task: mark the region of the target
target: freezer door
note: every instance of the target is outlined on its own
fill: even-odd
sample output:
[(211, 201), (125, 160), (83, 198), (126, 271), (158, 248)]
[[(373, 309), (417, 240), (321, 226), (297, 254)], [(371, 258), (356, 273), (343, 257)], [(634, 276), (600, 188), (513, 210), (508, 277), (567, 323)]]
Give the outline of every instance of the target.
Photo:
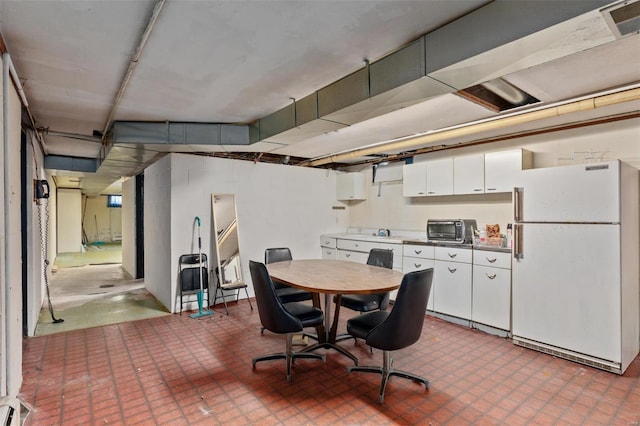
[(517, 186), (521, 188), (514, 196), (514, 221), (519, 222), (597, 222), (616, 223), (620, 221), (619, 174), (620, 163), (615, 161), (605, 163), (576, 165), (526, 170), (520, 174)]
[(522, 238), (522, 258), (512, 260), (512, 319), (513, 335), (615, 362), (620, 362), (621, 352), (621, 323), (620, 229), (619, 225), (571, 225), (549, 224), (525, 224), (521, 226)]

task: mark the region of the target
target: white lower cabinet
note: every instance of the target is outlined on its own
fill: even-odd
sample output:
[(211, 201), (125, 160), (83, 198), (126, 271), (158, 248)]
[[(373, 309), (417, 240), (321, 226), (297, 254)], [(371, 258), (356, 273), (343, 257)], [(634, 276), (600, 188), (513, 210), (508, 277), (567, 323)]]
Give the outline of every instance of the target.
[(336, 238), (328, 236), (322, 235), (320, 241), (322, 253), (321, 255), (322, 259), (337, 259), (337, 243)]
[[(404, 274), (411, 272), (435, 267), (434, 266), (434, 246), (421, 245), (415, 244), (403, 244), (403, 261), (402, 270)], [(434, 286), (432, 283), (432, 286), (427, 306), (427, 310), (434, 311)], [(395, 295), (397, 291), (392, 294), (391, 300), (395, 300)]]
[(435, 247), (435, 251), (434, 284), (435, 288), (434, 299), (434, 311), (440, 313), (453, 316), (467, 320), (471, 319), (472, 272), (472, 250), (468, 248)]
[(511, 254), (486, 251), (474, 251), (473, 278), (472, 321), (478, 323), (504, 330), (510, 330), (511, 305)]

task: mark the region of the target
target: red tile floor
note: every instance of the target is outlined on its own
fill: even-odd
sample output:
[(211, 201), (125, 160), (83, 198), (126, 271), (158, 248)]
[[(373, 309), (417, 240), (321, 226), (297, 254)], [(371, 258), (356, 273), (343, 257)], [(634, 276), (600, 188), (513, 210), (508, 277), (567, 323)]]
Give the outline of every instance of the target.
[[(222, 315), (219, 308), (213, 317), (190, 319), (188, 315), (174, 315), (26, 339), (24, 343), (24, 379), (20, 397), (31, 409), (26, 425), (122, 424), (289, 425), (474, 424), (523, 424), (638, 425), (640, 421), (640, 358), (636, 359), (622, 377), (512, 345), (510, 341), (426, 316), (421, 341), (394, 354), (395, 367), (426, 376), (432, 383), (428, 391), (416, 383), (395, 377), (388, 384), (383, 405), (378, 403), (379, 375), (346, 372), (348, 358), (329, 350), (326, 363), (314, 360), (297, 360), (290, 384), (286, 382), (283, 360), (259, 363), (254, 371), (250, 362), (253, 356), (284, 350), (284, 337), (267, 332), (260, 336), (258, 311), (250, 312), (246, 300), (230, 308), (230, 316)], [(361, 365), (381, 363), (381, 351), (370, 354), (365, 345), (347, 341), (341, 344), (358, 356)], [(350, 311), (342, 310), (342, 330)]]

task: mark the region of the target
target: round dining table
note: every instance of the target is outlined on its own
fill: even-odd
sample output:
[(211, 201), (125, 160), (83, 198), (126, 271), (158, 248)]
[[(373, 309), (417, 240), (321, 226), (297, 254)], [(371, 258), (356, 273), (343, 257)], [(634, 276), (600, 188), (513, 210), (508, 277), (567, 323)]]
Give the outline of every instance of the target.
[[(321, 309), (319, 293), (324, 293), (324, 324), (318, 327), (318, 343), (307, 347), (303, 351), (312, 351), (319, 348), (333, 349), (352, 359), (357, 366), (357, 357), (336, 344), (336, 334), (342, 294), (371, 294), (391, 291), (399, 288), (403, 277), (403, 273), (390, 269), (347, 261), (328, 259), (301, 259), (273, 263), (266, 265), (271, 278), (287, 285), (314, 293), (313, 304)], [(329, 324), (331, 313), (331, 294), (336, 295), (336, 307), (331, 326)]]

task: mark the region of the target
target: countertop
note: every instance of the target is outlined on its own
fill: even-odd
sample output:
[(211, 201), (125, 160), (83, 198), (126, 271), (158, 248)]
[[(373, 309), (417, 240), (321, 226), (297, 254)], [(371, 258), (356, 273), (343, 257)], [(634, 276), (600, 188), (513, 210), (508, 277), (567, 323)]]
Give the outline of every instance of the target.
[(436, 241), (431, 241), (426, 238), (421, 238), (397, 236), (392, 236), (388, 237), (382, 236), (362, 234), (344, 233), (337, 234), (323, 234), (323, 237), (375, 242), (395, 244), (410, 244), (436, 246), (456, 248), (472, 249), (476, 250), (512, 253), (510, 248), (488, 245), (451, 243)]

